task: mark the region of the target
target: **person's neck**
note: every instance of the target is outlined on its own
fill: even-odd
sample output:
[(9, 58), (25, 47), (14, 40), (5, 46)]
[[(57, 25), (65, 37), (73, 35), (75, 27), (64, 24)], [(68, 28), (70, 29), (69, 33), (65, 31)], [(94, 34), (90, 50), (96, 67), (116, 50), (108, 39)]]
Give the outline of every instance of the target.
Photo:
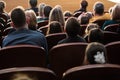
[(28, 29), (28, 24), (23, 25), (25, 26), (18, 27), (14, 28), (17, 30), (26, 29)]

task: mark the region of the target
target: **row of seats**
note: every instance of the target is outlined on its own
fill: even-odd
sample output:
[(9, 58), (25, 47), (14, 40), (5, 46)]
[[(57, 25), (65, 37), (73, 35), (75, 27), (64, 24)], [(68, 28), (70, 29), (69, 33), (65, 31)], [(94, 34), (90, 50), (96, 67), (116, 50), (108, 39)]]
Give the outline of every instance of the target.
[[(107, 31), (116, 32), (118, 28), (120, 25), (118, 24), (113, 24), (106, 26), (104, 29), (104, 31)], [(85, 33), (85, 30), (87, 26), (88, 25), (79, 25), (81, 26), (81, 30), (80, 34), (82, 37)], [(46, 35), (47, 29), (49, 27), (44, 26), (43, 27), (39, 27), (41, 28), (37, 29), (42, 31), (44, 35)], [(43, 23), (38, 23), (41, 24)]]
[[(58, 41), (62, 40), (62, 39), (66, 38), (66, 34), (64, 33), (57, 33), (53, 34), (50, 34), (46, 36), (48, 46), (48, 50), (50, 50), (53, 46), (57, 45)], [(106, 44), (111, 43), (109, 42), (120, 41), (120, 35), (119, 34), (114, 32), (104, 31), (104, 39), (103, 43)]]
[[(35, 67), (45, 67), (49, 68), (55, 72), (60, 78), (64, 72), (68, 69), (77, 66), (81, 66), (83, 62), (84, 59), (86, 46), (89, 44), (87, 43), (68, 43), (66, 44), (62, 44), (54, 46), (52, 49), (51, 48), (48, 55), (46, 55), (46, 53), (43, 48), (37, 46), (29, 45), (20, 45), (5, 47), (0, 50), (0, 69), (10, 68), (15, 67), (30, 67), (28, 66)], [(119, 49), (120, 47), (120, 41), (116, 42), (110, 43), (104, 46), (107, 48), (108, 63), (116, 64), (120, 64), (120, 57), (119, 59), (120, 53)], [(48, 60), (46, 59), (48, 56)], [(50, 63), (49, 64), (49, 65), (46, 64)]]
[(0, 70), (0, 80), (10, 80), (11, 75), (16, 73), (17, 71), (17, 73), (22, 72), (26, 73), (33, 74), (36, 76), (37, 76), (37, 80), (120, 80), (120, 65), (108, 64), (93, 64), (95, 65), (90, 65), (80, 66), (69, 69), (66, 71), (64, 73), (61, 78), (62, 79), (58, 79), (55, 73), (51, 70), (46, 68), (38, 67), (25, 67), (9, 68)]

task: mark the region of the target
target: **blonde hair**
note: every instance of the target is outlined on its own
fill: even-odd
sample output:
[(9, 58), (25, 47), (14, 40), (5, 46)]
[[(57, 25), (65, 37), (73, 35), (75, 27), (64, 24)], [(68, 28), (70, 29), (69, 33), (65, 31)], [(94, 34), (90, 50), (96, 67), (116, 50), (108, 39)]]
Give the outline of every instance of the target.
[(120, 4), (116, 4), (112, 9), (112, 10), (111, 14), (112, 20), (115, 20), (118, 21), (116, 20), (120, 21)]
[(10, 80), (38, 80), (37, 76), (36, 75), (31, 73), (32, 74), (23, 72), (16, 72), (18, 73), (14, 73), (10, 78)]
[(47, 5), (44, 3), (40, 3), (38, 7), (39, 9), (39, 16), (43, 17), (44, 13), (44, 7)]
[(32, 10), (26, 10), (25, 13), (26, 17), (30, 18), (29, 19), (29, 24), (28, 25), (29, 29), (33, 29), (31, 30), (35, 29), (34, 30), (38, 27), (36, 27), (37, 25), (37, 21), (35, 12)]
[(85, 33), (88, 34), (91, 29), (95, 28), (99, 28), (99, 26), (98, 25), (94, 23), (92, 23), (88, 24), (88, 26), (86, 28)]
[(53, 21), (57, 21), (60, 22), (63, 27), (64, 27), (65, 21), (63, 15), (62, 9), (60, 5), (56, 5), (51, 11), (49, 17), (49, 23)]
[(37, 21), (35, 12), (32, 10), (26, 10), (25, 13), (26, 17), (29, 17), (29, 22), (28, 27), (30, 28), (38, 26), (37, 25)]

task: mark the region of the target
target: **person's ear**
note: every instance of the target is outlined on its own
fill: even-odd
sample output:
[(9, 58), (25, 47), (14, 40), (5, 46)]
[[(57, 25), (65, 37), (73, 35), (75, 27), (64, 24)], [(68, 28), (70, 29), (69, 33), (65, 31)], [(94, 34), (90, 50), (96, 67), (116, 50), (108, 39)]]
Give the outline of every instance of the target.
[(10, 24), (14, 29), (15, 26), (13, 22), (11, 22)]
[(28, 25), (30, 22), (30, 17), (26, 17), (26, 21)]

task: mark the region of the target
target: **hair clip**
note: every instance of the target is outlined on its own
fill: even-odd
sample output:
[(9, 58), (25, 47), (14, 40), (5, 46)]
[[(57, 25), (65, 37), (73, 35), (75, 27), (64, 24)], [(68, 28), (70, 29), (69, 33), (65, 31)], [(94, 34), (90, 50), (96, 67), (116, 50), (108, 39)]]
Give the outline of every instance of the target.
[(96, 55), (94, 55), (95, 61), (96, 63), (100, 63), (101, 64), (105, 63), (105, 59), (104, 52), (102, 52), (98, 51)]

